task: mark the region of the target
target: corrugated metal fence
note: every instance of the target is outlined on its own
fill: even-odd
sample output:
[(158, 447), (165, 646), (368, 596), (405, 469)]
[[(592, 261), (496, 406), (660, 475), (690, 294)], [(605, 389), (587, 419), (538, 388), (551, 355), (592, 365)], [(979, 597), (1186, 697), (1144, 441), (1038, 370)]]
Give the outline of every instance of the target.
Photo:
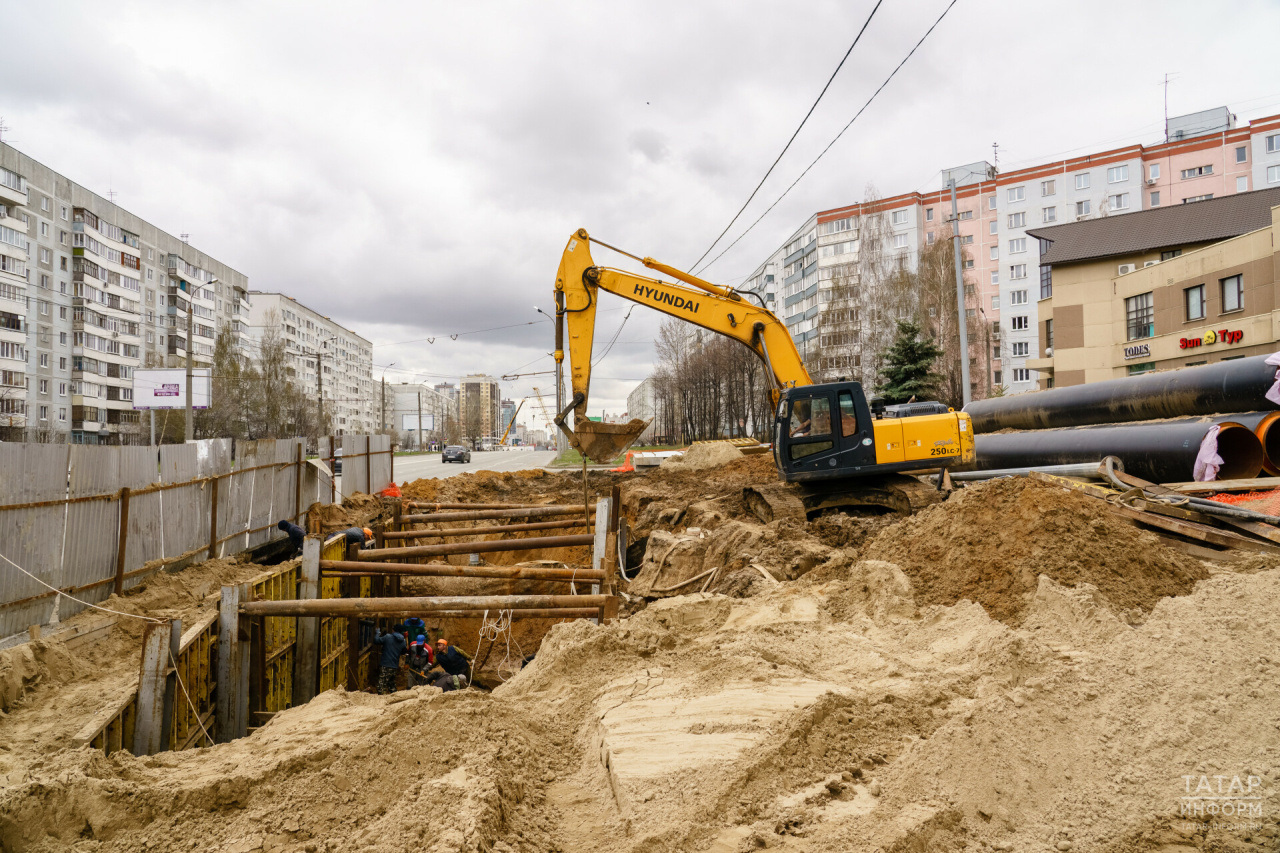
[[(0, 443), (0, 553), (40, 580), (84, 602), (98, 603), (168, 565), (184, 560), (231, 555), (282, 536), (275, 526), (280, 518), (300, 520), (313, 501), (330, 499), (331, 479), (326, 472), (305, 461), (305, 438), (236, 442), (234, 466), (232, 439), (214, 439), (158, 448)], [(61, 596), (0, 560), (0, 638), (80, 612), (85, 605)], [(342, 436), (342, 448), (352, 464), (343, 492), (380, 490), (391, 482), (391, 456), (388, 436)]]

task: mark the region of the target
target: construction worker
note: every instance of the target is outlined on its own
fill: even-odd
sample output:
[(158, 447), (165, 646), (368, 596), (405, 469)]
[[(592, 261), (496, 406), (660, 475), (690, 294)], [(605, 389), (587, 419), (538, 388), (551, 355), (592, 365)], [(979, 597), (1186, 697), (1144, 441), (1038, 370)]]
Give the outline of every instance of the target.
[(359, 545), (363, 548), (372, 546), (374, 539), (374, 535), (372, 530), (368, 528), (352, 527), (341, 532), (349, 543), (354, 543)]
[(381, 647), (379, 676), (378, 681), (378, 694), (383, 695), (395, 692), (395, 680), (400, 664), (400, 659), (406, 652), (407, 645), (404, 637), (405, 626), (401, 624), (396, 624), (391, 633), (383, 634), (380, 628), (376, 628), (373, 642)]
[(424, 634), (419, 634), (409, 646), (406, 664), (408, 671), (406, 675), (406, 689), (411, 689), (419, 685), (427, 685), (431, 679), (427, 674), (434, 664), (434, 653)]
[(471, 665), (471, 657), (459, 648), (451, 645), (447, 639), (440, 637), (436, 643), (436, 663), (444, 670), (443, 674), (438, 675), (432, 683), (446, 692), (467, 686)]
[(278, 523), (277, 528), (286, 533), (290, 539), (294, 549), (293, 557), (301, 556), (305, 535), (304, 529), (297, 525), (292, 523), (286, 519), (281, 519)]
[[(427, 632), (426, 626), (424, 620), (418, 617), (408, 617), (404, 622), (407, 632), (410, 637), (423, 638), (425, 643), (425, 636)], [(430, 647), (428, 644), (428, 649), (430, 652)]]

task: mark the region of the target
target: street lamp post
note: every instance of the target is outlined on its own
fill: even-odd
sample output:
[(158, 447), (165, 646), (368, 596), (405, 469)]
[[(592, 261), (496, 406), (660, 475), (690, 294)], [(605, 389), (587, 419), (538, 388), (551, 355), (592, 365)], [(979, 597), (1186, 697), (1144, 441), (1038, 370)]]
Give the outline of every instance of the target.
[(383, 432), (387, 429), (386, 416), (386, 386), (385, 375), (387, 370), (395, 365), (394, 361), (384, 367), (381, 384), (380, 428)]
[[(563, 358), (561, 354), (556, 359), (555, 373), (556, 377), (556, 409), (555, 414), (557, 418), (563, 410), (564, 405), (563, 396)], [(563, 433), (552, 422), (547, 428), (555, 434), (557, 451), (562, 454), (565, 450)], [(535, 311), (551, 322), (557, 331), (557, 350), (560, 351), (559, 331), (560, 327), (557, 321), (545, 312), (535, 305)]]

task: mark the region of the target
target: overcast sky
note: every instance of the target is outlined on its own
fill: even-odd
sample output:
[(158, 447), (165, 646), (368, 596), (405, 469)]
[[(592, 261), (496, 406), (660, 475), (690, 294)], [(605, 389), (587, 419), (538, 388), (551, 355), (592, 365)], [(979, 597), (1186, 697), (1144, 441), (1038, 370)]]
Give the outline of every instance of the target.
[[(581, 3), (255, 2), (93, 4), (29, 0), (4, 4), (6, 84), (0, 95), (6, 142), (100, 194), (114, 188), (119, 204), (247, 274), (253, 289), (284, 292), (374, 341), (374, 377), (403, 380), (551, 370), (552, 326), (534, 314), (534, 304), (550, 310), (555, 270), (568, 235), (578, 227), (627, 250), (687, 269), (727, 224), (804, 115), (874, 5), (874, 0), (796, 3), (720, 2)], [(1280, 112), (1280, 65), (1275, 62), (1280, 7), (1275, 3), (959, 2), (863, 116), (777, 208), (706, 273), (712, 281), (737, 284), (814, 211), (860, 200), (870, 182), (884, 195), (937, 187), (941, 168), (990, 158), (996, 141), (1002, 170), (1163, 136), (1163, 75), (1172, 115), (1228, 104), (1242, 120)], [(946, 7), (949, 0), (886, 0), (814, 115), (730, 238), (758, 216), (838, 132)], [(627, 393), (650, 372), (658, 314), (637, 306), (611, 353), (595, 369), (590, 412), (625, 410)], [(630, 303), (604, 297), (596, 340), (612, 338)], [(555, 385), (549, 375), (504, 384), (510, 398)], [(623, 266), (601, 250), (596, 261)]]

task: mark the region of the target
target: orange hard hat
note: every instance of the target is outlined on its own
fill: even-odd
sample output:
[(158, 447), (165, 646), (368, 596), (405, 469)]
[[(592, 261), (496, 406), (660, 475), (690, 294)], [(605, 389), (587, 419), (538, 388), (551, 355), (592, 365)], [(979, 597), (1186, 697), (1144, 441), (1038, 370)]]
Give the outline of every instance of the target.
[(366, 539), (373, 539), (374, 537), (373, 531), (369, 528), (365, 527), (363, 530)]

